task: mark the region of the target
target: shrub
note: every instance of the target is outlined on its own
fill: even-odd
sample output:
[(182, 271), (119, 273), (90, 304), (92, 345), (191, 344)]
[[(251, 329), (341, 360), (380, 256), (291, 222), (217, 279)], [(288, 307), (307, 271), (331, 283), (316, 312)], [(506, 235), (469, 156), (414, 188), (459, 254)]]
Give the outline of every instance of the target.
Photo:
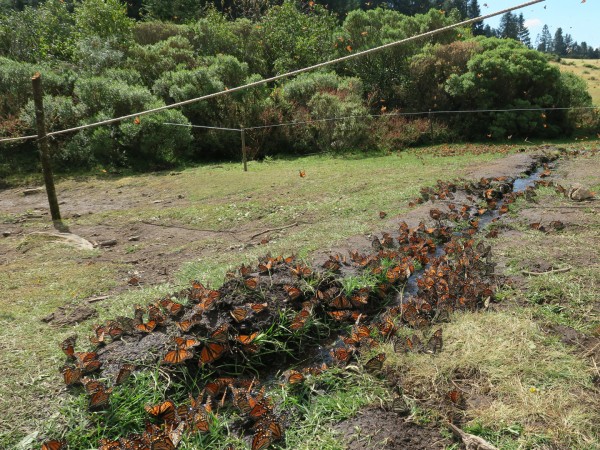
[(152, 45), (183, 33), (185, 29), (181, 26), (168, 22), (151, 21), (147, 22), (140, 22), (136, 23), (133, 29), (133, 38), (136, 43), (142, 45)]
[(139, 72), (142, 76), (143, 81), (146, 86), (151, 87), (154, 83), (163, 73), (180, 69), (191, 69), (198, 65), (197, 63), (193, 48), (189, 40), (183, 36), (177, 35), (152, 45), (146, 45), (144, 46), (137, 44), (130, 48), (128, 54), (127, 66)]
[(42, 80), (44, 92), (51, 95), (70, 95), (72, 91), (74, 80), (74, 73), (70, 70), (66, 69), (56, 72), (46, 65), (39, 65), (23, 62), (17, 62), (6, 58), (0, 57), (0, 116), (16, 115), (32, 97), (32, 91), (31, 78), (38, 70), (42, 75)]

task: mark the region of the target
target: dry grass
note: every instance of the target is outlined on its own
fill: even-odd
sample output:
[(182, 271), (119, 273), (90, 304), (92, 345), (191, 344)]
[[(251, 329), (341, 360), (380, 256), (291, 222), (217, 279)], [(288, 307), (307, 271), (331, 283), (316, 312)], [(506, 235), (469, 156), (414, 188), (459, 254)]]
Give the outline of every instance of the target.
[(397, 354), (387, 357), (390, 365), (403, 373), (402, 382), (408, 393), (428, 402), (447, 402), (446, 393), (457, 388), (464, 393), (467, 400), (464, 412), (467, 422), (492, 430), (501, 435), (505, 429), (520, 430), (520, 436), (507, 439), (497, 438), (507, 448), (525, 448), (543, 440), (560, 444), (562, 448), (592, 448), (600, 443), (600, 403), (592, 385), (589, 367), (584, 361), (571, 353), (555, 339), (543, 333), (530, 312), (523, 310), (515, 312), (499, 312), (456, 314), (448, 325), (444, 326), (444, 348), (442, 353), (435, 356), (420, 354)]
[(600, 60), (588, 59), (562, 59), (560, 63), (556, 65), (564, 71), (573, 73), (583, 78), (587, 82), (590, 95), (592, 96), (593, 104), (596, 105), (600, 105)]

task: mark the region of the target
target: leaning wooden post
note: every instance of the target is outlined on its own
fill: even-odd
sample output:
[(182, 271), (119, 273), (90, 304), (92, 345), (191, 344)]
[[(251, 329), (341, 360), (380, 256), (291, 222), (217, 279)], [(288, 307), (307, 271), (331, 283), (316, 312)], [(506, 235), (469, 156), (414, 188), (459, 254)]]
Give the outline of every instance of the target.
[(243, 125), (240, 126), (241, 130), (241, 138), (242, 152), (242, 156), (243, 168), (244, 172), (248, 172), (247, 165), (247, 153), (245, 141), (245, 129)]
[(33, 96), (35, 106), (36, 122), (38, 134), (38, 142), (41, 162), (43, 171), (45, 186), (47, 193), (51, 215), (53, 221), (60, 221), (61, 219), (59, 207), (55, 189), (49, 153), (48, 138), (46, 134), (44, 113), (43, 106), (43, 95), (41, 75), (38, 71), (32, 78)]

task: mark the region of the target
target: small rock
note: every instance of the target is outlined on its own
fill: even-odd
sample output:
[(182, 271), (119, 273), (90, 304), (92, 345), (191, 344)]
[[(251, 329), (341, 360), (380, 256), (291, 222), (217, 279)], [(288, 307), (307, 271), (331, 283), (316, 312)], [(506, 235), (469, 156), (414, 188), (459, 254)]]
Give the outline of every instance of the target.
[(2, 231), (2, 236), (4, 237), (8, 237), (12, 235), (13, 234), (9, 231), (4, 231), (3, 233)]
[(162, 203), (162, 200), (156, 200), (151, 203), (156, 204)]
[(111, 247), (117, 245), (117, 241), (115, 239), (111, 239), (113, 240), (102, 241), (97, 244), (97, 246), (102, 247)]
[(25, 189), (22, 194), (26, 196), (39, 194), (42, 190), (42, 188), (29, 188), (31, 189)]
[(137, 236), (132, 236), (128, 238), (128, 241), (132, 242), (135, 241), (139, 241), (140, 237), (140, 236), (135, 235)]
[(77, 213), (74, 213), (72, 216), (72, 218), (77, 218), (81, 217), (81, 215)]

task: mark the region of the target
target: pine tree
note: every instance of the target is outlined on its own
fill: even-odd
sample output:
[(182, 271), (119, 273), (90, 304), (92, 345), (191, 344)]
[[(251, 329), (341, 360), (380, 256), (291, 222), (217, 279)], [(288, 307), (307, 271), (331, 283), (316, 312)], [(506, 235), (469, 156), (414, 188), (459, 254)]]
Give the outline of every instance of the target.
[(499, 27), (498, 32), (499, 36), (503, 38), (509, 38), (517, 40), (519, 39), (519, 29), (518, 20), (517, 16), (511, 13), (512, 12), (508, 12), (502, 16)]
[(536, 47), (538, 51), (548, 53), (552, 51), (553, 40), (547, 25), (544, 26), (540, 35), (538, 35), (536, 42), (537, 43)]
[(560, 27), (556, 30), (553, 43), (553, 52), (560, 56), (564, 56), (566, 53), (566, 47), (564, 39), (562, 27), (561, 29)]
[(526, 47), (531, 48), (531, 41), (530, 34), (528, 29), (525, 25), (525, 20), (523, 14), (521, 13), (518, 17), (518, 38)]
[[(481, 11), (479, 5), (478, 0), (470, 0), (468, 7), (467, 13), (469, 18), (473, 19), (481, 16)], [(472, 24), (472, 31), (474, 36), (484, 35), (484, 28), (483, 21), (479, 21)]]

